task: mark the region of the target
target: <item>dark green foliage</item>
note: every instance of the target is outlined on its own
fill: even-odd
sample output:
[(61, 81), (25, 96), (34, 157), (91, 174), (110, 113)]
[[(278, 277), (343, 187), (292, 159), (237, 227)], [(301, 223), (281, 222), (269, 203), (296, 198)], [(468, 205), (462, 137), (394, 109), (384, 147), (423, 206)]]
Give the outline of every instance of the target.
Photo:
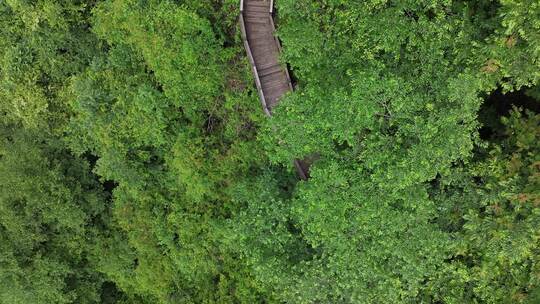
[(72, 156), (55, 141), (41, 138), (36, 134), (2, 126), (0, 138), (0, 233), (2, 256), (0, 263), (0, 296), (2, 303), (95, 303), (99, 299), (102, 276), (95, 272), (88, 260), (93, 238), (98, 232), (97, 220), (104, 209), (104, 197), (85, 161)]
[[(509, 117), (504, 117), (502, 121), (505, 126), (505, 139), (487, 146), (483, 159), (463, 169), (455, 170), (447, 176), (441, 177), (434, 196), (442, 211), (438, 218), (441, 228), (454, 232), (458, 246), (450, 261), (452, 272), (449, 274), (460, 287), (454, 285), (446, 286), (449, 278), (445, 277), (441, 286), (443, 298), (447, 297), (459, 302), (474, 300), (487, 303), (517, 303), (529, 300), (531, 294), (540, 287), (540, 250), (537, 231), (540, 226), (540, 147), (538, 143), (540, 139), (540, 115), (529, 113), (523, 114), (514, 109)], [(457, 296), (455, 290), (463, 290), (464, 294)]]

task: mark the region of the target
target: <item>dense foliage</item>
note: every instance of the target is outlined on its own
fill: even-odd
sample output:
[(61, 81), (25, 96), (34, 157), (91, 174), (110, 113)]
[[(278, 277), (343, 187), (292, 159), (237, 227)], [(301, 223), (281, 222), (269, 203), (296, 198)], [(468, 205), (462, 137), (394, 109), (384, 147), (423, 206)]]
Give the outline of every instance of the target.
[[(463, 1), (435, 0), (409, 1), (277, 0), (278, 34), (283, 43), (282, 60), (288, 62), (297, 82), (296, 91), (284, 97), (271, 120), (263, 116), (237, 26), (238, 1), (106, 0), (0, 0), (0, 303), (430, 303), (540, 303), (540, 83), (540, 5), (536, 0)], [(309, 181), (299, 181), (292, 170), (292, 158), (314, 158)]]

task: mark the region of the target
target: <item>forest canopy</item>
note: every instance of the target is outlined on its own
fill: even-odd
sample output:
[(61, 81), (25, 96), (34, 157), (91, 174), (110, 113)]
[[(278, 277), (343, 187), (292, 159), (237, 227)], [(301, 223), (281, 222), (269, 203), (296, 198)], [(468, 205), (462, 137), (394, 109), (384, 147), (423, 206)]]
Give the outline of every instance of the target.
[[(0, 304), (307, 303), (540, 303), (540, 3), (536, 0), (459, 1), (441, 0), (322, 0), (275, 0), (277, 34), (283, 46), (280, 60), (289, 67), (296, 89), (283, 97), (270, 118), (264, 115), (238, 25), (238, 0), (6, 0), (0, 4)], [(292, 159), (311, 159), (310, 180), (300, 180), (293, 170)]]

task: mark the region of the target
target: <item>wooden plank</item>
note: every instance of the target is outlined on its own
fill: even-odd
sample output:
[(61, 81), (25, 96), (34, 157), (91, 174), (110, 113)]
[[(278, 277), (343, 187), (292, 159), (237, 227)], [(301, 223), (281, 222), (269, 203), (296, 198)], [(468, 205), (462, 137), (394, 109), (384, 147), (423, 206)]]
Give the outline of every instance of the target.
[(270, 64), (277, 64), (277, 61), (273, 58), (277, 52), (277, 51), (265, 48), (256, 48), (254, 49), (253, 50), (253, 54), (255, 61), (256, 65), (258, 66)]
[(257, 66), (272, 64), (277, 64), (277, 62), (273, 57), (275, 52), (271, 52), (267, 50), (265, 50), (257, 49), (253, 51), (254, 61), (255, 62)]
[(265, 7), (268, 8), (269, 4), (267, 1), (252, 1), (248, 0), (248, 5), (253, 6)]
[(288, 87), (285, 81), (278, 81), (278, 82), (274, 82), (270, 84), (263, 85), (263, 91), (265, 94), (265, 100), (267, 96), (269, 97), (278, 98), (279, 98), (283, 95), (288, 91)]
[[(270, 56), (272, 60), (277, 62), (277, 60), (276, 56), (277, 56), (279, 51), (275, 45), (264, 43), (263, 44), (259, 43), (255, 43), (252, 49), (255, 52), (259, 54), (265, 54), (265, 56)], [(252, 45), (250, 41), (250, 46)]]
[(253, 38), (249, 39), (250, 45), (250, 46), (255, 47), (260, 46), (264, 48), (270, 48), (275, 49), (279, 51), (275, 45), (267, 43), (273, 39), (268, 35), (250, 35), (247, 37), (251, 36)]
[(249, 8), (244, 9), (243, 13), (245, 17), (260, 17), (269, 18), (271, 15), (266, 11), (260, 10), (262, 9), (255, 9), (251, 8), (247, 7)]
[(249, 24), (248, 28), (247, 29), (248, 33), (254, 33), (252, 34), (259, 33), (264, 33), (270, 35), (272, 35), (272, 33), (266, 24), (259, 24), (255, 23), (253, 24)]
[(251, 18), (257, 18), (264, 19), (269, 18), (270, 14), (269, 16), (268, 12), (256, 12), (244, 11), (244, 15)]
[(260, 13), (264, 13), (268, 15), (269, 15), (269, 11), (268, 8), (260, 6), (256, 6), (248, 5), (248, 6), (244, 8), (244, 12), (247, 13), (253, 13), (255, 12)]
[(248, 24), (265, 24), (265, 25), (269, 23), (268, 19), (261, 18), (247, 17), (246, 15), (245, 22)]
[(261, 78), (266, 77), (277, 72), (282, 72), (282, 67), (278, 64), (276, 64), (264, 69), (263, 68), (259, 68), (259, 75)]
[(265, 101), (267, 95), (276, 98), (278, 98), (289, 90), (286, 82), (282, 80), (278, 80), (280, 81), (274, 81), (270, 83), (267, 83), (262, 85), (263, 91), (265, 94)]
[(271, 64), (264, 65), (260, 65), (260, 68), (258, 69), (263, 70), (269, 68), (276, 64), (277, 63), (269, 63)]
[(271, 41), (273, 38), (273, 34), (269, 31), (256, 26), (254, 26), (248, 30), (248, 34), (249, 38), (250, 41), (254, 41), (262, 39), (266, 40), (266, 42)]

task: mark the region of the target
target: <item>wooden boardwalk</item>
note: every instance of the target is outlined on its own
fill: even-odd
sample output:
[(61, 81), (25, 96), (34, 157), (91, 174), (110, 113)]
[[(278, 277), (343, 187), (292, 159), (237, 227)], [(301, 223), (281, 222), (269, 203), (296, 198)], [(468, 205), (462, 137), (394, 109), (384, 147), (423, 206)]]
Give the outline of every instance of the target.
[[(279, 56), (281, 49), (280, 41), (274, 36), (275, 28), (273, 17), (273, 0), (240, 0), (240, 25), (245, 48), (251, 65), (260, 99), (263, 109), (267, 116), (271, 116), (272, 110), (278, 103), (281, 97), (286, 93), (293, 90), (291, 80), (287, 68), (279, 63)], [(306, 181), (309, 176), (308, 165), (305, 161), (295, 160), (294, 164), (300, 177)]]

